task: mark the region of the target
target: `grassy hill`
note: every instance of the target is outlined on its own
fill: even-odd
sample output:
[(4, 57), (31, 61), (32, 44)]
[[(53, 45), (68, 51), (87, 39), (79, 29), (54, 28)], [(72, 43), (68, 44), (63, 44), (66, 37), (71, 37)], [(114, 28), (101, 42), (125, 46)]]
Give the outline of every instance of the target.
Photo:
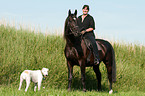
[[(102, 86), (103, 92), (97, 92), (97, 83), (95, 75), (91, 66), (86, 69), (86, 87), (88, 91), (84, 94), (82, 91), (80, 71), (79, 67), (74, 67), (74, 76), (72, 86), (72, 92), (67, 92), (67, 86), (68, 82), (67, 77), (67, 68), (66, 61), (64, 56), (64, 52), (65, 40), (63, 40), (63, 36), (59, 36), (51, 35), (44, 36), (43, 34), (36, 34), (27, 30), (19, 29), (21, 30), (16, 30), (15, 28), (1, 25), (0, 28), (0, 84), (0, 94), (7, 96), (16, 95), (14, 96), (27, 95), (25, 96), (32, 95), (61, 95), (61, 96), (68, 95), (86, 95), (84, 96), (93, 95), (108, 95), (109, 88), (109, 84), (107, 80), (106, 68), (102, 62), (100, 68), (102, 75)], [(117, 82), (113, 85), (114, 95), (136, 95), (134, 96), (141, 95), (145, 95), (145, 46), (133, 45), (130, 44), (126, 45), (112, 42), (115, 52), (116, 59), (117, 75)], [(20, 73), (24, 70), (29, 69), (36, 70), (45, 67), (50, 68), (49, 74), (43, 82), (41, 87), (45, 86), (45, 89), (42, 89), (38, 92), (33, 92), (34, 83), (31, 83), (27, 93), (24, 92), (25, 82), (23, 82), (22, 89), (21, 91), (18, 91)]]

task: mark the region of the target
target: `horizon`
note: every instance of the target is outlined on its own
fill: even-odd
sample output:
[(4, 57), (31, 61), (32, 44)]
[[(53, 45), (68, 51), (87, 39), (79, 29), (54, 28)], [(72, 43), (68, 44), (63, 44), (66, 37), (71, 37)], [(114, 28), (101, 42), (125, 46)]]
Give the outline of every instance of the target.
[(76, 8), (78, 11), (77, 17), (78, 16), (82, 14), (82, 10), (81, 10), (83, 5), (87, 4), (91, 7), (90, 8), (89, 14), (93, 16), (95, 21), (95, 26), (96, 28), (94, 32), (95, 32), (97, 38), (101, 38), (116, 41), (123, 41), (127, 43), (133, 43), (143, 45), (145, 45), (145, 37), (144, 39), (145, 33), (145, 11), (144, 13), (145, 8), (144, 3), (145, 5), (145, 1), (141, 0), (132, 0), (124, 1), (126, 0), (118, 1), (112, 0), (108, 1), (106, 0), (102, 1), (96, 0), (98, 1), (87, 0), (89, 1), (76, 0), (70, 1), (66, 0), (56, 1), (57, 0), (49, 1), (45, 0), (41, 1), (40, 0), (30, 1), (26, 0), (24, 1), (14, 0), (12, 1), (8, 0), (4, 0), (6, 1), (1, 1), (0, 12), (0, 24), (5, 23), (6, 23), (13, 26), (18, 27), (22, 26), (27, 29), (31, 28), (31, 30), (35, 29), (36, 30), (40, 30), (44, 34), (50, 34), (49, 32), (55, 33), (54, 34), (59, 31), (60, 32), (56, 34), (61, 34), (63, 33), (64, 23), (66, 18), (68, 14), (68, 10), (71, 9), (72, 13), (73, 13)]

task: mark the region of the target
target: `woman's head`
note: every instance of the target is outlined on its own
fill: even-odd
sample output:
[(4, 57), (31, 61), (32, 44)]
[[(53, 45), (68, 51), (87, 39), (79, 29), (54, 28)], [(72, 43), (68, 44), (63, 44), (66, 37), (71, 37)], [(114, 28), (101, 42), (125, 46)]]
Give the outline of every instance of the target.
[(89, 11), (89, 6), (88, 5), (84, 5), (82, 9), (84, 15), (87, 15)]

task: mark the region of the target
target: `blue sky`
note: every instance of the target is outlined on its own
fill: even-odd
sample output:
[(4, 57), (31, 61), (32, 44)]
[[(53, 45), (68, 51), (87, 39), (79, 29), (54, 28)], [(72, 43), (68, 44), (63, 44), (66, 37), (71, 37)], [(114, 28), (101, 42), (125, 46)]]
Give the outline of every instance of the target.
[(22, 0), (0, 0), (0, 21), (4, 22), (4, 20), (9, 23), (11, 23), (15, 22), (16, 25), (23, 25), (23, 24), (29, 27), (29, 26), (37, 28), (40, 28), (43, 33), (47, 30), (53, 31), (60, 30), (57, 32), (63, 33), (64, 23), (66, 18), (68, 14), (68, 10), (71, 9), (73, 13), (76, 8), (78, 11), (78, 16), (82, 14), (82, 7), (84, 4), (88, 4), (90, 6), (90, 10), (89, 14), (93, 16), (95, 21), (96, 29), (95, 28), (96, 37), (106, 39), (118, 41), (122, 42), (137, 43), (145, 45), (145, 0)]

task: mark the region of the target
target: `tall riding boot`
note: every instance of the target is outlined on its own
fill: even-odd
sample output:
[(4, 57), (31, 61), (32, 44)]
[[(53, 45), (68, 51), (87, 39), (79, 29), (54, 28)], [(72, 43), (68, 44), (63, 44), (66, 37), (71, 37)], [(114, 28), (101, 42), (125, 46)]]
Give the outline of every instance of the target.
[(98, 65), (100, 62), (99, 56), (94, 54), (94, 65)]
[(87, 40), (88, 38), (91, 43), (94, 55), (94, 65), (96, 65), (100, 63), (99, 53), (98, 52), (98, 46), (97, 46), (95, 38), (93, 36), (87, 37)]
[(100, 63), (99, 52), (98, 54), (98, 49), (97, 44), (95, 49), (93, 45), (93, 47), (94, 59), (94, 65), (96, 65)]

